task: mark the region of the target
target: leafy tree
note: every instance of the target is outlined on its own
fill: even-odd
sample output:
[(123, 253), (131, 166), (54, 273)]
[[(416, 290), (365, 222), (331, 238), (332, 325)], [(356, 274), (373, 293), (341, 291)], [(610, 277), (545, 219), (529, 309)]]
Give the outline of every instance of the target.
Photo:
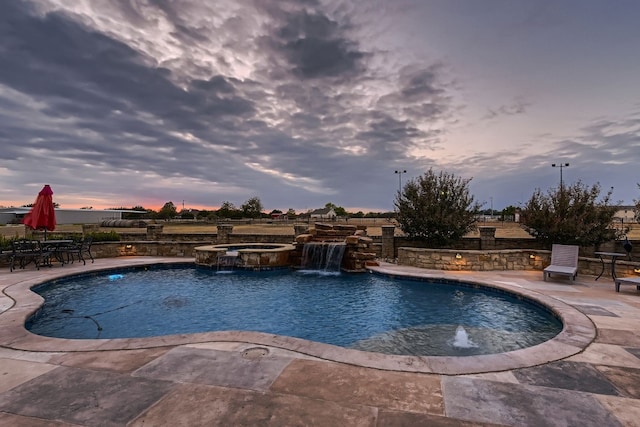
[(234, 204), (225, 200), (221, 205), (217, 212), (218, 217), (223, 218), (242, 218), (242, 211), (236, 208)]
[(177, 209), (173, 202), (169, 201), (170, 202), (165, 203), (158, 213), (158, 218), (163, 219), (169, 219), (174, 218), (177, 214)]
[(180, 211), (180, 215), (181, 219), (195, 219), (195, 215), (193, 211), (190, 209), (183, 209)]
[(245, 217), (252, 218), (257, 218), (261, 217), (263, 209), (263, 205), (258, 197), (253, 197), (248, 199), (245, 203), (241, 205), (241, 209)]
[[(34, 205), (34, 203), (28, 203), (30, 204), (25, 204), (20, 207), (33, 207)], [(54, 209), (55, 208), (59, 208), (60, 206), (57, 202), (53, 202)]]
[(349, 216), (349, 215), (346, 210), (342, 207), (336, 207), (334, 210), (337, 216), (341, 217), (345, 217)]
[(209, 219), (213, 219), (217, 216), (215, 211), (207, 210), (199, 210), (196, 216), (197, 219), (205, 219), (203, 220)]
[(444, 246), (461, 238), (475, 227), (476, 215), (480, 208), (480, 204), (474, 201), (474, 197), (469, 192), (469, 183), (472, 179), (466, 179), (441, 171), (438, 175), (430, 168), (424, 175), (410, 180), (404, 185), (402, 191), (398, 191), (395, 204), (399, 226), (409, 237), (425, 240), (431, 245)]
[(507, 219), (511, 220), (516, 217), (515, 216), (517, 209), (515, 206), (510, 205), (510, 206), (505, 207), (501, 212), (501, 220), (504, 220), (503, 221)]
[(346, 210), (342, 207), (334, 204), (330, 202), (329, 202), (325, 204), (325, 208), (332, 209), (333, 209), (336, 215), (337, 216), (344, 217), (348, 216), (348, 214)]
[(293, 208), (289, 208), (287, 212), (287, 217), (290, 219), (295, 219), (296, 215), (297, 215), (295, 210)]
[(522, 222), (533, 230), (532, 234), (539, 240), (547, 243), (574, 244), (583, 246), (596, 245), (614, 238), (615, 231), (610, 227), (617, 208), (611, 205), (612, 189), (600, 200), (600, 193), (601, 189), (599, 184), (588, 187), (579, 181), (572, 185), (549, 189), (545, 195), (540, 189), (536, 189), (522, 211)]

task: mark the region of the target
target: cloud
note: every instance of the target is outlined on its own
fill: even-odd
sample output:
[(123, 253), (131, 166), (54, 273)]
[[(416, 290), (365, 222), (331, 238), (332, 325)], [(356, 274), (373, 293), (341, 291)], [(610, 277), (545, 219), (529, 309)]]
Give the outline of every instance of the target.
[(519, 98), (514, 100), (512, 104), (506, 105), (502, 105), (496, 108), (489, 108), (487, 112), (482, 119), (488, 120), (496, 118), (500, 116), (511, 116), (525, 114), (527, 109), (531, 104), (521, 98)]
[[(491, 140), (506, 141), (510, 135), (501, 135), (505, 123), (540, 120), (534, 128), (547, 128), (549, 120), (535, 118), (543, 97), (525, 98), (532, 90), (516, 88), (477, 100), (472, 98), (479, 67), (463, 67), (454, 49), (459, 36), (468, 41), (471, 28), (489, 32), (491, 27), (458, 25), (443, 38), (429, 17), (452, 25), (459, 15), (445, 13), (451, 7), (409, 2), (382, 6), (364, 2), (239, 0), (208, 2), (189, 0), (162, 1), (72, 2), (57, 0), (3, 2), (0, 9), (0, 139), (2, 146), (0, 203), (21, 198), (49, 182), (64, 205), (80, 198), (85, 206), (93, 195), (115, 201), (109, 205), (135, 205), (151, 199), (160, 205), (170, 199), (191, 199), (191, 204), (216, 205), (223, 199), (239, 204), (257, 193), (268, 207), (316, 207), (330, 201), (343, 206), (385, 206), (391, 210), (397, 184), (393, 169), (403, 168), (417, 175), (431, 167), (449, 169), (492, 182), (494, 176), (513, 181), (518, 171), (532, 167), (552, 184), (556, 173), (544, 169), (550, 158), (568, 157), (573, 163), (604, 161), (614, 165), (636, 157), (637, 118), (589, 120), (586, 114), (562, 135), (550, 129), (548, 137), (522, 138), (523, 144), (483, 142), (476, 137), (478, 116), (486, 119), (481, 126)], [(473, 20), (480, 20), (488, 14), (476, 7)], [(444, 55), (425, 54), (441, 48)], [(500, 19), (491, 16), (491, 24), (500, 25)], [(461, 58), (473, 57), (468, 50)]]

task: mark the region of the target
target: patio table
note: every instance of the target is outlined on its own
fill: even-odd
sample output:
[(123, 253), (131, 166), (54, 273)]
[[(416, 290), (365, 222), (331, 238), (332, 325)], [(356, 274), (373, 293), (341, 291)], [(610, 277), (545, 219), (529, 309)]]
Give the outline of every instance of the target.
[(63, 265), (65, 264), (64, 257), (65, 247), (74, 241), (70, 239), (54, 239), (52, 240), (46, 240), (39, 242), (44, 250), (48, 251)]
[(605, 270), (605, 266), (604, 257), (611, 257), (611, 277), (615, 282), (616, 276), (616, 271), (615, 267), (617, 258), (626, 256), (626, 254), (611, 252), (594, 252), (600, 259), (602, 265), (602, 269), (600, 273), (595, 280), (598, 280), (603, 274)]

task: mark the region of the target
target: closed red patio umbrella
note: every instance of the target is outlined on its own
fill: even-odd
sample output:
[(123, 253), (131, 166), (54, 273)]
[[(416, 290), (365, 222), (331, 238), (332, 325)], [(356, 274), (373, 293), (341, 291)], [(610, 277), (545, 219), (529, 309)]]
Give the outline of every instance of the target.
[(46, 231), (53, 231), (56, 226), (56, 222), (54, 206), (52, 198), (53, 192), (49, 185), (45, 185), (38, 195), (36, 200), (29, 213), (26, 214), (22, 222), (26, 225), (35, 230), (40, 229), (44, 229), (45, 232), (44, 237), (46, 241)]

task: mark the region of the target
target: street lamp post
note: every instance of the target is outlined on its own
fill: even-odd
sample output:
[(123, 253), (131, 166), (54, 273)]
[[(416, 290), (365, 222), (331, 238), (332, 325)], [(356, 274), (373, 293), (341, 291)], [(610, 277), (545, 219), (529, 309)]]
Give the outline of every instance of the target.
[(399, 192), (403, 191), (402, 190), (402, 174), (404, 174), (408, 172), (405, 170), (395, 170), (395, 174), (398, 174), (399, 178)]
[(491, 211), (491, 219), (493, 219), (493, 213), (494, 215), (493, 208), (493, 197), (490, 197)]
[(560, 190), (562, 193), (563, 187), (563, 173), (562, 171), (564, 167), (568, 167), (571, 165), (568, 163), (557, 163), (559, 164), (554, 163), (550, 166), (555, 167), (559, 167), (560, 169)]

